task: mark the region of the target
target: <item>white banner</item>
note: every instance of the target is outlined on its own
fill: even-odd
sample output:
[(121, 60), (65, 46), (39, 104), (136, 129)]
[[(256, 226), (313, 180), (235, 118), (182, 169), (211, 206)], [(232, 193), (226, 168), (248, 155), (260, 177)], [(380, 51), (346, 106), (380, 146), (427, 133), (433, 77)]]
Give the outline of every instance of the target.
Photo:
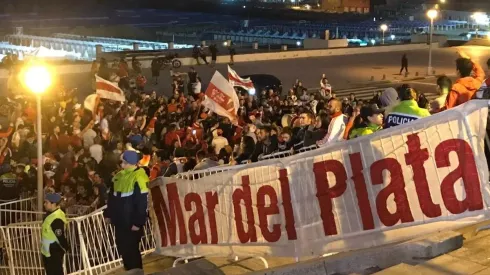
[(311, 256), (363, 248), (401, 241), (432, 232), (473, 223), (484, 219), (489, 207), (488, 169), (484, 153), (484, 139), (488, 109), (486, 101), (472, 101), (459, 107), (405, 125), (384, 130), (374, 134), (281, 159), (274, 159), (241, 166), (225, 167), (218, 172), (201, 172), (187, 175), (187, 179), (161, 178), (154, 181), (151, 188), (157, 249), (161, 254), (179, 256), (201, 255), (206, 256), (247, 256), (254, 255), (293, 256)]

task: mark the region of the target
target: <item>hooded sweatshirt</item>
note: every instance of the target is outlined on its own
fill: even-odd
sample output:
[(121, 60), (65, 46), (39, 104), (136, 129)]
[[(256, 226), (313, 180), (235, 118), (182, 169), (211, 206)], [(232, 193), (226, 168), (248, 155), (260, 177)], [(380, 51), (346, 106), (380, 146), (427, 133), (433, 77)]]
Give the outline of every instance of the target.
[(384, 90), (380, 97), (380, 101), (382, 105), (381, 108), (385, 109), (385, 114), (386, 114), (390, 113), (392, 108), (400, 103), (399, 99), (398, 98), (398, 93), (395, 89), (390, 87)]
[(473, 76), (470, 76), (458, 79), (453, 85), (449, 92), (446, 100), (445, 109), (449, 109), (455, 107), (464, 103), (468, 101), (473, 98), (475, 94), (480, 88), (483, 82), (485, 77), (485, 73), (480, 65), (473, 61)]

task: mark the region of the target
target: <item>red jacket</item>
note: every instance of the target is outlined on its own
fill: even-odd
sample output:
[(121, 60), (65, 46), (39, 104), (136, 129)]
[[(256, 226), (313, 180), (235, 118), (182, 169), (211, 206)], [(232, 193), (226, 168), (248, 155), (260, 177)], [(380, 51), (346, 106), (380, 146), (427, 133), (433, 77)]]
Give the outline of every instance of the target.
[(449, 92), (446, 100), (445, 109), (449, 109), (455, 107), (464, 103), (472, 99), (475, 94), (481, 86), (483, 82), (485, 77), (485, 73), (480, 65), (473, 61), (473, 76), (470, 76), (458, 79), (453, 85)]

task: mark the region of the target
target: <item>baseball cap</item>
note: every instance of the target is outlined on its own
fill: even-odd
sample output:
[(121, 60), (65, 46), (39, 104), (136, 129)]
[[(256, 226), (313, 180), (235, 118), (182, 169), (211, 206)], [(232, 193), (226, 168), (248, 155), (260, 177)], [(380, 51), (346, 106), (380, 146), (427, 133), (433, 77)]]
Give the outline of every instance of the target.
[(138, 154), (136, 151), (128, 150), (124, 152), (122, 156), (122, 159), (129, 164), (134, 165), (138, 164), (139, 158)]
[(379, 109), (377, 105), (375, 104), (370, 104), (372, 105), (363, 106), (360, 110), (360, 115), (362, 118), (366, 118), (371, 116), (375, 114), (380, 114), (384, 113), (384, 111), (383, 109)]
[(62, 199), (61, 195), (57, 193), (49, 193), (45, 195), (45, 200), (46, 200), (52, 203), (59, 203)]

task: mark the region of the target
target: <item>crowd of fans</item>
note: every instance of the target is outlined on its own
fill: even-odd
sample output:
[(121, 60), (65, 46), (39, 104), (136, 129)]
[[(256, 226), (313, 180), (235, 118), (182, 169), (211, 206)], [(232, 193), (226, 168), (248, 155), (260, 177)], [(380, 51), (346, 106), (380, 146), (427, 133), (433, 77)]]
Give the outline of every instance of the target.
[(488, 97), (489, 81), (484, 82), (484, 71), (463, 54), (455, 63), (461, 77), (453, 84), (447, 76), (440, 76), (437, 81), (440, 96), (431, 102), (407, 85), (378, 92), (369, 100), (360, 100), (352, 93), (349, 98), (337, 98), (324, 74), (320, 80), (320, 91), (310, 94), (298, 79), (287, 92), (272, 89), (259, 91), (253, 96), (240, 88), (236, 88), (239, 98), (238, 123), (233, 125), (227, 117), (221, 117), (200, 105), (204, 97), (198, 73), (192, 67), (187, 73), (173, 74), (173, 82), (169, 84), (173, 92), (171, 97), (167, 98), (152, 91), (152, 85), (133, 85), (134, 79), (141, 76), (141, 69), (135, 59), (131, 62), (135, 68), (130, 68), (124, 60), (110, 66), (104, 61), (94, 63), (93, 72), (107, 79), (119, 79), (119, 84), (126, 93), (126, 103), (102, 99), (94, 113), (84, 109), (81, 96), (76, 90), (67, 91), (55, 86), (51, 92), (54, 96), (43, 99), (42, 119), (44, 160), (37, 159), (35, 97), (11, 89), (0, 105), (0, 152), (1, 176), (16, 174), (21, 190), (13, 191), (3, 184), (0, 191), (1, 200), (17, 199), (20, 192), (34, 192), (36, 187), (36, 163), (41, 160), (44, 164), (44, 185), (47, 192), (61, 192), (66, 199), (64, 207), (83, 205), (95, 210), (105, 204), (112, 177), (119, 167), (121, 153), (126, 150), (135, 150), (141, 154), (140, 166), (146, 169), (151, 178), (162, 176), (170, 177), (182, 172), (201, 170), (221, 165), (232, 165), (258, 161), (279, 152), (291, 154), (370, 134), (388, 127), (392, 127), (454, 107), (476, 97)]

